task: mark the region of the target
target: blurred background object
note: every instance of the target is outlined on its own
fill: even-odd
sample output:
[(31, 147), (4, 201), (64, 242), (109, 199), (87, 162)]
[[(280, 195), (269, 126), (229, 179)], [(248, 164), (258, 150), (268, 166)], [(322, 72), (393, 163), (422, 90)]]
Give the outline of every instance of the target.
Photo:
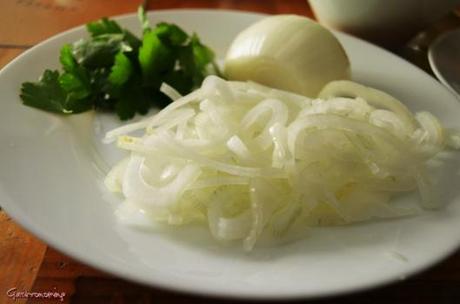
[(0, 2), (0, 69), (25, 50), (42, 41), (54, 35), (71, 28), (102, 17), (126, 13), (135, 11), (142, 0), (4, 0)]
[(108, 16), (126, 13), (135, 11), (142, 0), (9, 0), (5, 1), (0, 1), (0, 17), (1, 22), (0, 35), (0, 44), (14, 46), (31, 46), (47, 38), (64, 30), (90, 21), (104, 16)]
[[(460, 64), (459, 57), (450, 56), (449, 59), (439, 59), (447, 54), (452, 54), (456, 51), (449, 50), (453, 45), (439, 45), (437, 49), (438, 61), (444, 63), (444, 71), (450, 75), (446, 78), (441, 77), (440, 71), (432, 68), (436, 64), (432, 59), (431, 66), (428, 57), (428, 50), (435, 40), (442, 35), (460, 27), (460, 0), (346, 0), (308, 0), (315, 16), (318, 21), (327, 27), (348, 33), (379, 45), (401, 56), (439, 79), (449, 87), (453, 86), (449, 82), (455, 82), (454, 77), (459, 77), (460, 72), (459, 68)], [(458, 68), (449, 68), (448, 65), (454, 66)], [(447, 48), (444, 52), (440, 47)]]
[(399, 54), (416, 65), (423, 69), (427, 72), (433, 74), (433, 73), (428, 60), (428, 50), (430, 46), (437, 38), (446, 33), (454, 30), (460, 27), (460, 8), (455, 9), (457, 10), (452, 11), (429, 27), (418, 33), (398, 51)]
[(437, 78), (453, 92), (460, 100), (460, 28), (443, 34), (434, 41), (429, 47), (428, 56), (431, 67)]
[(326, 26), (346, 32), (386, 47), (392, 49), (396, 48), (406, 42), (418, 32), (444, 16), (460, 4), (460, 0), (349, 0), (345, 1), (341, 0), (308, 0), (318, 21)]

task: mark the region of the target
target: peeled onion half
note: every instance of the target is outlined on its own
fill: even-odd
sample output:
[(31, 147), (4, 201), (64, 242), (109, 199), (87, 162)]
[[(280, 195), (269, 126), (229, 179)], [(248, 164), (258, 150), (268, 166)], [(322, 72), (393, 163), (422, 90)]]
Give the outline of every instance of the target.
[(250, 80), (269, 86), (297, 93), (310, 97), (315, 97), (324, 85), (333, 80), (348, 79), (350, 74), (350, 63), (342, 46), (331, 32), (317, 23), (307, 18), (294, 15), (276, 15), (262, 20), (252, 25), (240, 33), (233, 42), (226, 56), (224, 71), (226, 76), (231, 80), (239, 80), (243, 81)]

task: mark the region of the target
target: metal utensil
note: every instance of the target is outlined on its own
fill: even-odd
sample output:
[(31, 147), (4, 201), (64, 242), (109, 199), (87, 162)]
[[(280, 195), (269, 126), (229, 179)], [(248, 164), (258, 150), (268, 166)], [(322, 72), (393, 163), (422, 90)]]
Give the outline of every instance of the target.
[(428, 57), (431, 67), (437, 78), (453, 92), (460, 101), (460, 28), (446, 33), (437, 38), (430, 46), (428, 52)]

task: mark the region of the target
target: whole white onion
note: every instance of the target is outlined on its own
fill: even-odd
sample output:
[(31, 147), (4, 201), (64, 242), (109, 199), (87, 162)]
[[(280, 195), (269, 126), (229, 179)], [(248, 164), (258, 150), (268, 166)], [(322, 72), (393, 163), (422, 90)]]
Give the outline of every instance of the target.
[(310, 97), (315, 97), (324, 85), (333, 80), (348, 79), (350, 74), (350, 63), (343, 48), (335, 36), (328, 30), (314, 21), (304, 17), (293, 15), (276, 15), (262, 20), (252, 25), (240, 33), (233, 42), (229, 49), (225, 60), (224, 73), (231, 80), (250, 80), (273, 87), (293, 92)]

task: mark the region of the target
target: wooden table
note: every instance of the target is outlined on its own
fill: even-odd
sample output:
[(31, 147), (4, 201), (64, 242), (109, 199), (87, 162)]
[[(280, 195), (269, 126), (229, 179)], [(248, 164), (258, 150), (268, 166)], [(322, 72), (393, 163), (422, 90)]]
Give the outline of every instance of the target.
[[(33, 291), (52, 291), (65, 292), (64, 303), (230, 303), (230, 300), (202, 298), (145, 287), (108, 275), (75, 261), (53, 249), (24, 230), (10, 219), (6, 214), (0, 211), (0, 303), (61, 303), (57, 300), (10, 299), (6, 294), (9, 289)], [(100, 17), (133, 12), (142, 1), (136, 0), (4, 0), (0, 2), (0, 68), (31, 46), (58, 32)], [(313, 301), (308, 303), (447, 303), (460, 303), (460, 251), (445, 261), (429, 270), (405, 281), (371, 291), (336, 298)], [(313, 16), (305, 0), (153, 0), (148, 3), (148, 9), (183, 8), (201, 8), (232, 9), (270, 13), (292, 13)]]

